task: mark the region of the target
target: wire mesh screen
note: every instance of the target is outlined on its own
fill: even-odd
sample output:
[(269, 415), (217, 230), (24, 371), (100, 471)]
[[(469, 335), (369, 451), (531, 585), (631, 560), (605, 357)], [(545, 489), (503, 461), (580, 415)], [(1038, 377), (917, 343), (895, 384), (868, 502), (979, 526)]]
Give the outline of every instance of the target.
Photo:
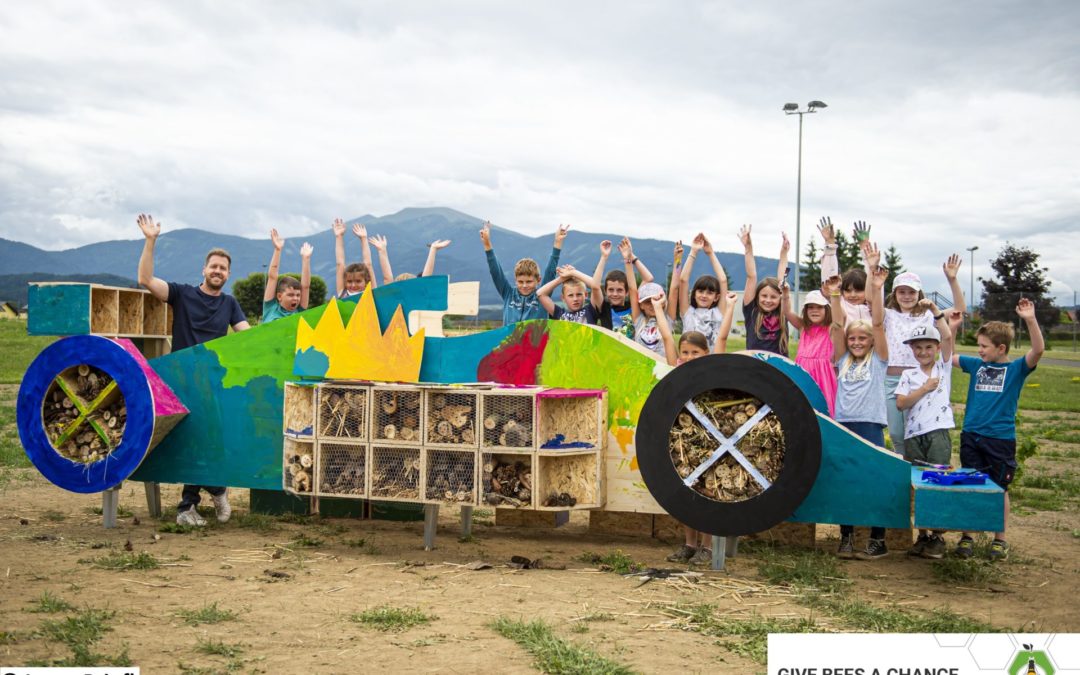
[(482, 448), (501, 448), (523, 450), (531, 449), (535, 446), (534, 429), (534, 420), (535, 398), (534, 394), (503, 394), (485, 393), (482, 397)]
[(456, 446), (477, 447), (476, 422), (478, 407), (478, 394), (474, 392), (465, 392), (441, 390), (428, 390), (427, 395), (427, 404), (426, 445), (437, 446)]
[(421, 406), (422, 392), (418, 389), (408, 389), (404, 388), (384, 389), (375, 386), (372, 390), (373, 404), (373, 420), (372, 435), (373, 439), (390, 441), (396, 444), (420, 444), (422, 439), (420, 422), (422, 413)]
[(426, 450), (425, 475), (425, 500), (453, 504), (477, 504), (476, 480), (476, 453), (469, 451), (443, 450)]
[(412, 448), (373, 446), (371, 454), (371, 480), (370, 497), (374, 499), (382, 498), (391, 501), (420, 501), (420, 490), (421, 460), (419, 448)]
[(313, 488), (312, 477), (314, 468), (313, 443), (308, 441), (301, 441), (286, 437), (284, 441), (283, 466), (283, 488), (287, 491), (298, 493), (311, 493)]
[(344, 439), (361, 441), (367, 439), (367, 418), (368, 388), (358, 386), (332, 386), (322, 385), (318, 397), (318, 428), (320, 438)]
[(481, 503), (501, 508), (532, 508), (533, 500), (533, 469), (532, 456), (528, 455), (500, 454), (483, 452), (480, 470)]
[(318, 445), (318, 467), (317, 494), (324, 496), (361, 497), (366, 495), (367, 461), (367, 446), (360, 444), (350, 444), (320, 441)]

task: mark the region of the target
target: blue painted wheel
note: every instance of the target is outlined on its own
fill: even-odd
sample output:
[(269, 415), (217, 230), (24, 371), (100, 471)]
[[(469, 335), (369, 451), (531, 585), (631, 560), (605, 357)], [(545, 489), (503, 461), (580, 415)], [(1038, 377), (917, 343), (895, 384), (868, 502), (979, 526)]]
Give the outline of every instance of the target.
[[(115, 487), (135, 471), (147, 454), (155, 424), (153, 397), (145, 374), (138, 362), (116, 342), (99, 336), (75, 336), (57, 340), (38, 355), (24, 375), (17, 400), (17, 421), (21, 442), (31, 462), (46, 478), (59, 487), (78, 493), (96, 493)], [(92, 463), (77, 462), (63, 456), (53, 446), (46, 433), (42, 417), (42, 404), (55, 378), (64, 370), (84, 364), (100, 369), (115, 381), (127, 407), (127, 422), (120, 444), (102, 459)]]

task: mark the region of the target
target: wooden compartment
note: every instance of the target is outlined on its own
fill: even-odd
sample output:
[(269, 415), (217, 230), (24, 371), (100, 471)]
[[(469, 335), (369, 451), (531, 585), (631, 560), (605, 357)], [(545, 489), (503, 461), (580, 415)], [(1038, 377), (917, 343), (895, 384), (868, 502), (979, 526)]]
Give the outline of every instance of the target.
[(397, 445), (420, 445), (422, 441), (423, 401), (423, 391), (418, 387), (387, 385), (375, 385), (371, 389), (372, 405), (372, 423), (371, 436), (374, 442), (385, 442)]
[(536, 394), (540, 388), (500, 389), (481, 393), (481, 412), (480, 417), (481, 447), (495, 449), (502, 451), (530, 451), (536, 447)]
[(587, 450), (594, 449), (602, 450), (606, 442), (606, 392), (598, 390), (548, 389), (537, 394), (538, 419), (539, 417), (537, 444), (539, 449)]
[(370, 465), (370, 481), (369, 496), (373, 499), (387, 501), (421, 502), (422, 461), (420, 448), (380, 445), (371, 446)]
[(315, 485), (317, 495), (322, 496), (348, 498), (364, 498), (367, 493), (367, 484), (369, 460), (368, 455), (368, 445), (364, 443), (357, 443), (318, 441), (316, 445), (316, 456), (317, 478)]
[(143, 335), (143, 320), (144, 298), (149, 294), (138, 290), (118, 290), (119, 300), (118, 322), (119, 326), (118, 331), (119, 335), (136, 336)]
[(153, 336), (166, 336), (170, 334), (167, 328), (167, 323), (169, 308), (167, 303), (160, 301), (147, 291), (142, 296), (143, 305), (142, 316), (143, 320), (142, 331), (144, 335)]
[(481, 463), (479, 470), (480, 504), (504, 508), (533, 509), (535, 502), (534, 454), (490, 452), (480, 451)]
[(535, 495), (537, 508), (543, 510), (568, 510), (598, 508), (603, 505), (602, 488), (602, 453), (593, 451), (587, 452), (574, 452), (573, 451), (541, 451), (537, 458), (538, 466)]
[(312, 438), (314, 434), (316, 389), (315, 385), (291, 382), (286, 382), (284, 388), (283, 421), (283, 433), (287, 436), (302, 438)]
[(317, 397), (318, 407), (317, 432), (319, 439), (335, 439), (351, 441), (365, 441), (369, 439), (368, 420), (368, 406), (370, 398), (370, 388), (365, 385), (354, 384), (324, 383), (319, 385)]
[(310, 441), (300, 440), (289, 437), (284, 437), (283, 466), (283, 489), (294, 494), (313, 494), (312, 480), (314, 472), (314, 443)]
[(117, 335), (119, 331), (119, 288), (91, 286), (91, 333), (106, 335)]
[(474, 505), (478, 504), (477, 479), (477, 454), (475, 450), (441, 449), (424, 449), (424, 502), (452, 505)]
[(473, 389), (426, 389), (425, 406), (426, 422), (424, 432), (424, 445), (435, 447), (478, 447), (477, 428), (477, 418), (479, 410), (479, 393)]

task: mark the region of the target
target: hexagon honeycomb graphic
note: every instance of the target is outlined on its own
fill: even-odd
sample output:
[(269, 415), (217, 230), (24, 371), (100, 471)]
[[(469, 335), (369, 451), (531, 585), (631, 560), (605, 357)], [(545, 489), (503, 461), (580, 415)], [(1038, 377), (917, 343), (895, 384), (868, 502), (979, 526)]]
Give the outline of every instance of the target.
[(1008, 667), (1019, 649), (1019, 644), (1008, 634), (978, 634), (968, 643), (968, 651), (979, 670), (988, 670), (1000, 672), (1005, 671)]

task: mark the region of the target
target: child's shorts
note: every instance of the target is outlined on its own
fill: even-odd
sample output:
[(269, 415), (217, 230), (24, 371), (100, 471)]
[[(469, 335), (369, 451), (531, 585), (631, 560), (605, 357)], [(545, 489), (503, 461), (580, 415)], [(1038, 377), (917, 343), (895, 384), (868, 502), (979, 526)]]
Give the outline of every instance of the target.
[(961, 432), (960, 451), (961, 466), (984, 472), (997, 484), (1007, 490), (1014, 477), (1017, 466), (1016, 457), (1016, 439), (999, 439), (982, 436), (971, 432)]
[(939, 429), (905, 439), (904, 448), (904, 458), (910, 462), (918, 461), (924, 463), (939, 465), (947, 465), (951, 464), (952, 449), (951, 440), (948, 430), (944, 429)]

